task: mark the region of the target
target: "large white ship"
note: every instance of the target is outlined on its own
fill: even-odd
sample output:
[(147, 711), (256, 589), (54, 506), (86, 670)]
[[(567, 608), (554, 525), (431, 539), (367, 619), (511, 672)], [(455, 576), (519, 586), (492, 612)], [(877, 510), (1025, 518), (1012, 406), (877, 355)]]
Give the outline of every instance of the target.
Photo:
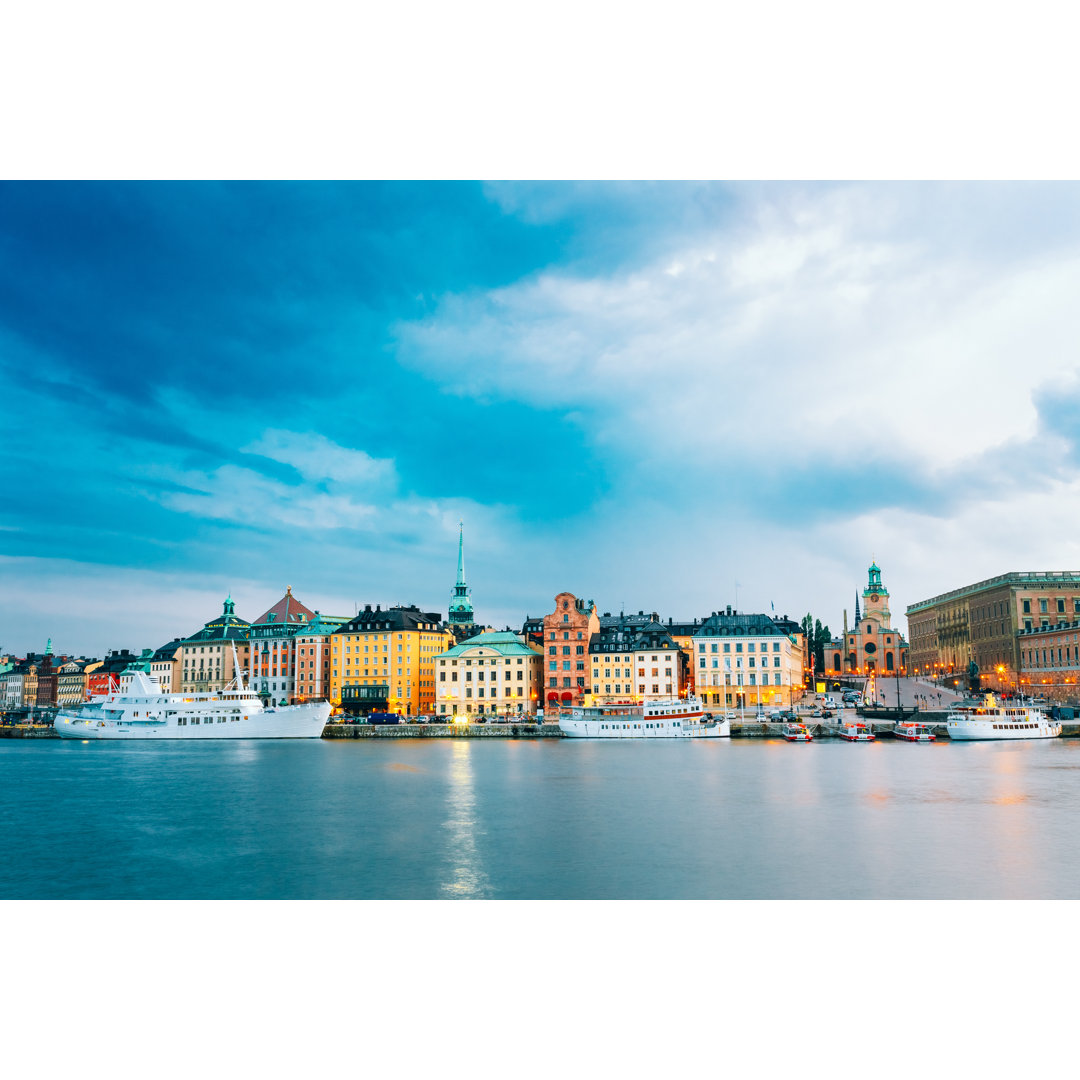
[(731, 727), (729, 719), (706, 715), (697, 699), (690, 698), (685, 700), (671, 700), (640, 704), (611, 704), (562, 710), (557, 714), (559, 726), (567, 736), (577, 738), (642, 739), (671, 738), (713, 738), (731, 736)]
[(1009, 740), (1054, 738), (1061, 735), (1062, 726), (1046, 717), (1040, 710), (1022, 705), (1003, 705), (997, 702), (993, 694), (987, 694), (983, 704), (976, 707), (956, 707), (947, 715), (947, 731), (951, 740)]
[(59, 709), (53, 725), (61, 737), (76, 739), (241, 739), (264, 738), (319, 738), (330, 713), (330, 703), (323, 701), (290, 706), (265, 707), (256, 693), (243, 685), (243, 678), (239, 677), (220, 691), (200, 693), (163, 693), (156, 678), (141, 671), (130, 673), (130, 683), (123, 692), (111, 693), (79, 707)]

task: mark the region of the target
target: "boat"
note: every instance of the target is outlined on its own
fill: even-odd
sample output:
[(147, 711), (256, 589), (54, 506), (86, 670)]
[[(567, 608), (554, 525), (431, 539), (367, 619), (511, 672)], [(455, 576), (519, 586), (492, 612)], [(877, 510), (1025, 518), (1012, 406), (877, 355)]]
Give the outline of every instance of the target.
[(689, 698), (684, 700), (671, 699), (639, 704), (628, 702), (560, 710), (557, 715), (558, 723), (564, 734), (573, 738), (627, 739), (714, 738), (731, 736), (730, 719), (707, 714), (697, 699)]
[(993, 694), (987, 694), (980, 705), (955, 707), (947, 714), (946, 723), (949, 736), (951, 740), (1014, 740), (1055, 738), (1061, 735), (1062, 725), (1046, 716), (1041, 710), (1022, 703), (1005, 705), (997, 701)]
[(871, 728), (867, 725), (860, 722), (848, 722), (841, 725), (839, 732), (840, 736), (846, 740), (854, 742), (864, 742), (875, 741), (875, 736)]
[(130, 679), (123, 691), (103, 695), (79, 707), (59, 709), (54, 722), (54, 729), (62, 738), (79, 739), (147, 740), (287, 738), (319, 738), (330, 713), (330, 702), (320, 701), (290, 706), (266, 707), (253, 689), (244, 687), (242, 674), (218, 692), (163, 693), (156, 678), (142, 671), (124, 672)]
[(809, 742), (814, 738), (805, 725), (798, 723), (786, 723), (782, 730), (782, 734), (786, 741), (791, 742)]
[(897, 738), (911, 742), (924, 742), (935, 741), (936, 737), (928, 726), (910, 722), (903, 722), (896, 725), (893, 730), (893, 735)]

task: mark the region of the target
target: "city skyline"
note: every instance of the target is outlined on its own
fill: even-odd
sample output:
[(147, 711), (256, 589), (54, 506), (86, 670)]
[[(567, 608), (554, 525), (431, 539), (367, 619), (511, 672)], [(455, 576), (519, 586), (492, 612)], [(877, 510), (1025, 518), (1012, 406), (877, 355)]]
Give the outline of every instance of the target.
[(0, 202), (0, 363), (8, 395), (3, 441), (9, 481), (0, 517), (0, 572), (6, 601), (0, 648), (86, 652), (154, 645), (198, 629), (228, 594), (251, 617), (290, 583), (311, 609), (350, 616), (354, 605), (403, 603), (446, 612), (454, 581), (458, 522), (464, 520), (469, 584), (478, 621), (500, 627), (543, 612), (563, 588), (594, 599), (602, 610), (654, 610), (679, 620), (727, 606), (799, 618), (808, 610), (836, 631), (872, 557), (884, 568), (900, 629), (906, 605), (1006, 571), (1077, 566), (1073, 505), (1080, 486), (1073, 284), (1080, 269), (1080, 204), (1070, 184), (32, 184), (6, 184)]

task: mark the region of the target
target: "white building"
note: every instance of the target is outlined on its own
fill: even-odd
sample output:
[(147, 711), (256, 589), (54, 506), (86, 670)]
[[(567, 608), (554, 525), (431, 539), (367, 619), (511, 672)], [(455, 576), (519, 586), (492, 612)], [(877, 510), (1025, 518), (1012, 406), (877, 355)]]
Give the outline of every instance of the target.
[(620, 701), (644, 703), (678, 697), (686, 688), (686, 658), (678, 644), (655, 617), (644, 619), (640, 616), (605, 616), (600, 619), (600, 631), (591, 637), (589, 644), (589, 661), (591, 670), (592, 704), (607, 704)]
[(693, 636), (696, 694), (708, 706), (790, 707), (803, 693), (803, 651), (795, 637), (788, 634), (767, 615), (734, 612), (729, 608), (724, 612), (714, 612)]
[(543, 686), (542, 654), (519, 635), (509, 632), (483, 632), (434, 657), (436, 672), (436, 713), (441, 718), (499, 715), (504, 716), (534, 715)]

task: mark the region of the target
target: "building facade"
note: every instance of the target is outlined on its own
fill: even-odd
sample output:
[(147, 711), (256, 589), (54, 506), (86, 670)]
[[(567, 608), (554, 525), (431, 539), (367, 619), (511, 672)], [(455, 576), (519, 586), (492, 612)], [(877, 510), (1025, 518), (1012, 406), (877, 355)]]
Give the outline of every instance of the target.
[(768, 615), (741, 613), (730, 608), (704, 619), (694, 638), (697, 695), (704, 705), (737, 708), (791, 707), (803, 694), (804, 654), (795, 635), (787, 633)]
[(316, 610), (313, 619), (299, 630), (295, 640), (296, 650), (296, 695), (298, 701), (323, 700), (332, 701), (332, 666), (331, 659), (332, 637), (349, 621), (347, 616), (325, 616)]
[(632, 616), (623, 621), (605, 625), (592, 637), (589, 647), (589, 664), (591, 676), (591, 704), (607, 704), (619, 702), (648, 703), (686, 695), (688, 683), (688, 664), (686, 655), (664, 625), (654, 619), (642, 624)]
[(202, 693), (220, 691), (237, 676), (236, 661), (242, 670), (249, 670), (250, 664), (249, 623), (235, 615), (235, 606), (230, 595), (224, 603), (222, 613), (206, 623), (202, 629), (181, 643), (180, 692)]
[(1060, 571), (1009, 572), (908, 606), (911, 669), (920, 675), (965, 675), (974, 661), (983, 686), (1004, 690), (1019, 683), (1022, 670), (1020, 633), (1048, 629), (1080, 617), (1080, 572)]
[(438, 613), (421, 611), (418, 607), (396, 605), (383, 610), (378, 604), (373, 611), (370, 605), (335, 632), (331, 639), (331, 703), (352, 714), (388, 711), (411, 715), (434, 713), (436, 697), (435, 658), (453, 644), (453, 635)]
[(88, 668), (87, 685), (87, 697), (99, 697), (115, 691), (119, 688), (120, 673), (130, 664), (138, 660), (139, 656), (126, 649), (121, 650), (111, 650), (92, 670)]
[(295, 703), (297, 696), (298, 647), (297, 636), (315, 619), (315, 613), (291, 595), (291, 586), (287, 586), (286, 593), (269, 609), (263, 613), (249, 626), (248, 638), (251, 648), (251, 666), (248, 683), (265, 702), (284, 705)]
[(1019, 630), (1017, 634), (1020, 668), (1017, 686), (1007, 680), (1004, 671), (986, 673), (988, 678), (1000, 681), (1003, 689), (1011, 691), (1018, 689), (1025, 695), (1043, 695), (1054, 701), (1076, 703), (1080, 700), (1080, 618), (1075, 617), (1069, 621), (1063, 621), (1053, 626), (1034, 626)]
[(570, 592), (561, 592), (555, 596), (555, 610), (542, 618), (545, 685), (545, 701), (582, 706), (591, 689), (589, 658), (589, 649), (592, 636), (600, 631), (600, 620), (593, 602), (580, 599)]
[(861, 675), (891, 675), (906, 671), (908, 659), (908, 645), (899, 630), (892, 625), (889, 591), (882, 581), (880, 568), (874, 561), (868, 569), (868, 584), (862, 591), (862, 606), (856, 595), (854, 623), (851, 627), (845, 626), (843, 638), (829, 642), (825, 652), (825, 673)]
[(174, 639), (154, 652), (150, 662), (150, 673), (152, 677), (156, 678), (163, 693), (170, 693), (179, 689), (181, 681), (179, 677), (179, 673), (182, 667), (182, 639)]
[(62, 707), (76, 705), (87, 700), (87, 681), (89, 668), (96, 668), (100, 662), (80, 658), (63, 663), (58, 670), (57, 704)]
[(510, 632), (484, 632), (452, 647), (434, 658), (438, 676), (436, 682), (436, 715), (447, 720), (494, 716), (526, 716), (535, 714), (543, 685), (543, 654), (520, 635)]

